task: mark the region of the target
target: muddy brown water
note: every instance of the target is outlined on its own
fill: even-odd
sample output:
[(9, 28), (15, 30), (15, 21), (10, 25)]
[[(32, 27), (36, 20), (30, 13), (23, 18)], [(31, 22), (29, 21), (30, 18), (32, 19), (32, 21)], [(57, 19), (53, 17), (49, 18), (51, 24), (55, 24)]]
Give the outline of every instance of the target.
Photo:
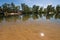
[[(14, 16), (13, 18), (6, 18), (6, 19), (3, 19), (3, 21), (0, 22), (0, 40), (60, 40), (60, 19), (55, 20), (55, 19), (52, 19), (52, 20), (46, 19), (43, 17), (42, 18), (38, 18), (38, 19), (32, 19), (32, 18), (29, 18), (28, 20), (25, 19), (23, 22), (22, 19), (16, 18)], [(27, 17), (26, 18), (27, 18)]]

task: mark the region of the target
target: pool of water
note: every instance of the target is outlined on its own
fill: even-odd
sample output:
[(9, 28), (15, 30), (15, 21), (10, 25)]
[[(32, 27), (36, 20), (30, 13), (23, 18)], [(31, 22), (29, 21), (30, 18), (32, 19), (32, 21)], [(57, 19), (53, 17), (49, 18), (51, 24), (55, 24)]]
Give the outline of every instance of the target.
[(4, 17), (0, 17), (0, 40), (60, 40), (60, 17), (58, 16), (51, 15), (47, 16), (41, 15), (21, 15), (19, 16), (12, 16)]

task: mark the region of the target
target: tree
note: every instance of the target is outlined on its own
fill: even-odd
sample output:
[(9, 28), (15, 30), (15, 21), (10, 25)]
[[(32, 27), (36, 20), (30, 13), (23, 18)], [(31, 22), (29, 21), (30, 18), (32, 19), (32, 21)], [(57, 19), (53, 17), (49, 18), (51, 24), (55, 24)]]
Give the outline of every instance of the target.
[(15, 5), (12, 1), (11, 6), (11, 12), (15, 12)]
[(23, 11), (24, 11), (25, 3), (23, 3), (21, 4), (22, 10)]
[(60, 5), (57, 5), (56, 8), (56, 13), (60, 13)]
[(4, 14), (2, 10), (2, 7), (0, 5), (0, 16), (3, 16)]
[(12, 12), (16, 12), (15, 13), (19, 11), (20, 10), (20, 6), (16, 6), (12, 1), (11, 6), (11, 8)]
[(42, 13), (43, 12), (43, 8), (42, 6), (39, 10), (39, 13)]
[(29, 6), (24, 3), (22, 4), (21, 5), (23, 13), (27, 13), (26, 14), (30, 12), (30, 10)]
[(17, 13), (20, 9), (20, 6), (16, 6), (15, 9)]
[(0, 5), (0, 14), (2, 11), (2, 9)]
[(8, 8), (8, 4), (6, 3), (5, 2), (2, 6), (3, 10), (3, 12), (7, 12)]
[(40, 6), (33, 5), (32, 12), (34, 13), (38, 13), (39, 7)]
[(49, 12), (54, 13), (55, 12), (55, 8), (53, 7), (51, 6), (53, 5), (48, 5), (47, 8), (47, 14), (49, 14)]
[(52, 7), (52, 12), (56, 13), (55, 12), (55, 9), (56, 8)]
[(47, 8), (44, 8), (44, 13), (47, 13)]
[(52, 5), (48, 5), (47, 8), (47, 13), (51, 12), (52, 10)]

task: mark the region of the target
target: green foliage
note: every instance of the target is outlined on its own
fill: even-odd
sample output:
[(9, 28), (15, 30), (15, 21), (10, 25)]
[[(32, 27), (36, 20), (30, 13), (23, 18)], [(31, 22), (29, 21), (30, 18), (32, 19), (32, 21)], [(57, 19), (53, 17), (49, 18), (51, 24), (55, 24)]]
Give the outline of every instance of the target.
[(33, 5), (32, 12), (34, 13), (38, 13), (39, 7), (40, 6)]
[(51, 6), (53, 5), (48, 5), (47, 8), (47, 12), (51, 12), (54, 11), (54, 7)]
[(20, 6), (15, 6), (15, 4), (13, 3), (9, 4), (5, 3), (2, 5), (3, 12), (9, 12), (7, 13), (14, 12), (18, 12), (16, 11), (20, 9)]
[(56, 12), (59, 13), (60, 13), (60, 5), (57, 5), (56, 8)]
[(28, 14), (30, 11), (30, 7), (27, 5), (23, 3), (24, 4), (21, 4), (22, 9), (23, 13)]
[(47, 13), (47, 8), (44, 8), (44, 13)]
[[(35, 15), (36, 14), (45, 13), (49, 14), (49, 12), (56, 13), (54, 12), (59, 13), (60, 13), (60, 5), (57, 5), (56, 8), (51, 5), (48, 5), (47, 8), (40, 7), (36, 5), (33, 5), (33, 7), (30, 7), (24, 3), (21, 4), (22, 12), (22, 13), (26, 14), (30, 14), (31, 13)], [(11, 4), (5, 3), (1, 6), (0, 7), (0, 13), (4, 12), (5, 13), (13, 13), (11, 12), (16, 13), (19, 11), (20, 11), (20, 6), (16, 6), (13, 2)]]
[(2, 11), (2, 9), (0, 5), (0, 14)]
[(40, 13), (44, 12), (43, 11), (43, 7), (40, 7), (39, 12)]

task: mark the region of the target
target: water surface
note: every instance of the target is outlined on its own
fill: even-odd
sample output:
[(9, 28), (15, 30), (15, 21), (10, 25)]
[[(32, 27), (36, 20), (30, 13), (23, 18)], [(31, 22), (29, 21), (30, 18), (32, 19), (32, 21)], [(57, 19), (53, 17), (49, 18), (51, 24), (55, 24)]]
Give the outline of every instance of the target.
[(18, 16), (14, 16), (2, 17), (4, 18), (0, 17), (0, 40), (60, 40), (60, 17), (59, 16), (49, 15), (51, 16), (37, 15), (22, 15)]

